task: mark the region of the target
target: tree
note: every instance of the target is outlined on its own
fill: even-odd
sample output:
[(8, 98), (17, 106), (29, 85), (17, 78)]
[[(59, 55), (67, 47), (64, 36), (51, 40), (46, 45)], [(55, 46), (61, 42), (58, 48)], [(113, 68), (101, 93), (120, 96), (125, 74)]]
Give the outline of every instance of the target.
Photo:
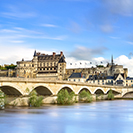
[(29, 105), (33, 107), (40, 107), (42, 104), (43, 97), (41, 96), (37, 96), (37, 92), (34, 90), (33, 90), (30, 95), (29, 101)]
[(107, 98), (109, 100), (113, 100), (114, 99), (114, 95), (111, 89), (110, 88)]
[(74, 99), (73, 101), (74, 98), (74, 94), (75, 96), (74, 92), (72, 92), (68, 93), (67, 89), (62, 89), (57, 95), (57, 104), (66, 105), (73, 104), (74, 103)]
[(93, 99), (90, 93), (88, 92), (90, 91), (87, 91), (83, 90), (79, 95), (79, 99), (84, 102), (92, 102)]

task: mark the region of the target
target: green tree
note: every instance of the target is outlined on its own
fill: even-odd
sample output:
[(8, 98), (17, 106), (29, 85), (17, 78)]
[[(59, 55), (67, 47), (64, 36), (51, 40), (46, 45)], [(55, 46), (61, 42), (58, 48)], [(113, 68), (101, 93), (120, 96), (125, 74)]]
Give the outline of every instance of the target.
[(113, 100), (114, 99), (114, 95), (112, 91), (113, 90), (109, 90), (109, 92), (107, 96), (108, 101), (109, 100)]
[(89, 91), (87, 91), (83, 90), (79, 95), (79, 97), (80, 101), (87, 102), (92, 102), (93, 99), (91, 93), (90, 95)]
[(40, 107), (42, 104), (43, 97), (41, 96), (37, 96), (37, 92), (34, 90), (33, 90), (30, 95), (29, 101), (29, 105), (33, 107)]
[(0, 88), (0, 109), (4, 109), (5, 103), (4, 104), (5, 99), (4, 94), (1, 90)]
[(74, 92), (72, 92), (68, 93), (67, 89), (62, 89), (57, 95), (57, 104), (63, 105), (67, 105), (72, 104), (76, 101), (74, 101), (74, 96), (75, 96)]

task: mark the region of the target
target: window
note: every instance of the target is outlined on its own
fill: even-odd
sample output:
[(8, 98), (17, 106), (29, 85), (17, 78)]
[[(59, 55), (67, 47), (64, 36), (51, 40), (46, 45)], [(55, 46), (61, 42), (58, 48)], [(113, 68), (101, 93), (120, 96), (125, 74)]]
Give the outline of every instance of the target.
[(75, 82), (75, 79), (74, 80)]
[(80, 79), (79, 80), (80, 82)]
[(24, 69), (24, 74), (26, 74), (26, 71)]

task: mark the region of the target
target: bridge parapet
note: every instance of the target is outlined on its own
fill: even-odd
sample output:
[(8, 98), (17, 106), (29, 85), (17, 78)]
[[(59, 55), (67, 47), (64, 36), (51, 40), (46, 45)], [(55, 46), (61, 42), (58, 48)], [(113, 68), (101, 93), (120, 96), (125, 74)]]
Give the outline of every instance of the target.
[[(57, 95), (60, 90), (64, 88), (68, 88), (73, 91), (74, 91), (75, 94), (79, 94), (82, 89), (86, 89), (90, 91), (91, 94), (95, 94), (97, 90), (100, 90), (104, 93), (102, 94), (107, 94), (110, 89), (111, 89), (117, 92), (122, 95), (123, 95), (128, 92), (133, 90), (133, 87), (122, 86), (118, 86), (102, 85), (94, 84), (90, 83), (78, 82), (67, 81), (57, 80), (48, 80), (40, 78), (11, 78), (7, 77), (3, 78), (1, 76), (0, 81), (0, 87), (3, 87), (3, 91), (5, 89), (6, 91), (6, 88), (9, 94), (10, 91), (12, 95), (14, 93), (16, 92), (12, 89), (9, 88), (13, 88), (15, 89), (22, 95), (29, 95), (29, 94), (33, 89), (37, 89), (37, 90), (40, 94), (43, 93), (43, 95), (45, 90), (48, 93), (46, 94)], [(29, 91), (29, 92), (26, 91), (27, 87)], [(7, 88), (5, 87), (8, 87), (8, 90)]]
[(101, 87), (116, 88), (133, 88), (132, 86), (123, 86), (109, 85), (100, 85), (91, 83), (83, 82), (75, 82), (71, 81), (59, 80), (49, 80), (41, 78), (16, 78), (12, 77), (14, 78), (8, 77), (0, 77), (0, 82), (18, 82), (33, 83), (47, 83), (62, 84), (67, 84), (74, 85), (78, 85), (87, 86), (85, 85), (89, 86), (98, 87), (100, 86)]

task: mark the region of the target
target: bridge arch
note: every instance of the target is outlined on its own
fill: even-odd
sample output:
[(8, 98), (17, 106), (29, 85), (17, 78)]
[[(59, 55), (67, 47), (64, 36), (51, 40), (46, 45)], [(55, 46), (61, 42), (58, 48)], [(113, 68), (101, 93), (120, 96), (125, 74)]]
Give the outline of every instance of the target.
[(32, 90), (31, 90), (29, 94), (34, 90), (36, 90), (36, 92), (40, 95), (49, 96), (54, 94), (52, 90), (48, 87), (43, 85), (38, 85), (34, 86)]
[(78, 95), (82, 90), (86, 89), (84, 90), (88, 90), (92, 95), (93, 93), (89, 87), (85, 86), (84, 86), (80, 88), (77, 93)]
[(1, 87), (0, 85), (1, 90), (7, 95), (14, 96), (12, 95), (18, 96), (23, 95), (23, 91), (22, 93), (21, 89), (18, 89), (20, 88), (14, 85), (2, 85)]
[(130, 92), (126, 92), (125, 95), (124, 93), (122, 97), (125, 98), (133, 98), (133, 91), (128, 91)]
[(57, 94), (63, 89), (67, 89), (68, 93), (69, 92), (73, 91), (75, 93), (74, 89), (70, 86), (72, 85), (62, 85), (56, 93)]
[(117, 91), (113, 88), (111, 89), (109, 89), (106, 91), (106, 94), (108, 94), (110, 90), (112, 90), (112, 93), (115, 95), (117, 95), (121, 93)]
[(102, 89), (104, 88), (98, 87), (94, 90), (93, 94), (105, 94), (105, 91)]

